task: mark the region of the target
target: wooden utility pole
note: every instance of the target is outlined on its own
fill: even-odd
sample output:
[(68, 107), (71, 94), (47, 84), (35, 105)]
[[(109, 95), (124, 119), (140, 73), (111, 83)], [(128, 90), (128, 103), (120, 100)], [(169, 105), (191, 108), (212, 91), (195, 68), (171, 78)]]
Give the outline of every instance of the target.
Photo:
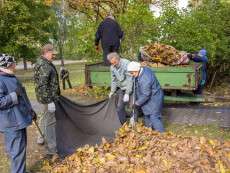
[(1, 4), (0, 2), (1, 5), (1, 9), (4, 5), (4, 0), (0, 0)]
[(66, 25), (65, 8), (65, 0), (62, 0), (59, 8), (56, 8), (56, 14), (58, 19), (59, 27), (58, 43), (60, 59), (61, 59), (60, 77), (62, 82), (63, 88), (65, 91), (66, 87), (65, 82), (66, 84), (66, 81), (69, 86), (69, 88), (73, 88), (72, 87), (69, 76), (69, 71), (64, 67), (64, 63), (63, 50), (64, 44), (66, 37)]
[(189, 3), (190, 7), (196, 8), (202, 4), (202, 0), (190, 0)]
[(66, 27), (65, 24), (66, 26), (65, 11), (65, 2), (66, 1), (62, 0), (60, 14), (61, 12), (59, 19), (60, 26), (59, 27), (59, 48), (61, 61), (61, 65), (64, 66), (63, 50), (65, 38), (66, 31)]

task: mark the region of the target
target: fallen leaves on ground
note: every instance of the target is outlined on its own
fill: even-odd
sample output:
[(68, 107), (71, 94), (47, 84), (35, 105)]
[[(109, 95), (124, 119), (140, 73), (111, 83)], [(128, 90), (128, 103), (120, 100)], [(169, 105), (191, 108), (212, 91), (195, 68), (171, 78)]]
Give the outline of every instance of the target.
[(113, 142), (108, 142), (103, 137), (101, 144), (98, 146), (91, 146), (87, 145), (79, 149), (73, 154), (60, 163), (55, 164), (52, 168), (46, 165), (46, 171), (56, 173), (161, 173), (165, 172), (188, 173), (215, 173), (228, 173), (230, 170), (230, 141), (223, 141), (213, 140), (202, 137), (185, 137), (173, 134), (169, 132), (161, 134), (148, 128), (144, 127), (140, 124), (136, 124), (138, 125), (133, 129), (125, 125), (119, 129)]
[(86, 96), (93, 97), (97, 99), (98, 98), (103, 98), (107, 96), (108, 96), (109, 91), (108, 87), (95, 87), (97, 86), (92, 87), (88, 87), (84, 85), (80, 85), (82, 86), (78, 86), (71, 89), (65, 90), (63, 92), (64, 94), (68, 96), (68, 95), (73, 96)]

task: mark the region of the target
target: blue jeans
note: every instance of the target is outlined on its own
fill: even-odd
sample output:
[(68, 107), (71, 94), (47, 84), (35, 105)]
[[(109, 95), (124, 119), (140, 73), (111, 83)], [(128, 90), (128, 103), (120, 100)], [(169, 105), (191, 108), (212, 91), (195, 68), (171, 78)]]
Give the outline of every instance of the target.
[(161, 116), (151, 115), (144, 115), (144, 118), (145, 126), (156, 130), (156, 131), (163, 132), (164, 132), (164, 129), (163, 124), (161, 118)]
[(27, 140), (27, 136), (26, 129), (20, 129), (22, 130), (12, 131), (8, 131), (4, 132), (5, 142), (6, 150), (10, 158), (11, 162), (11, 173), (25, 173), (26, 171), (26, 152)]

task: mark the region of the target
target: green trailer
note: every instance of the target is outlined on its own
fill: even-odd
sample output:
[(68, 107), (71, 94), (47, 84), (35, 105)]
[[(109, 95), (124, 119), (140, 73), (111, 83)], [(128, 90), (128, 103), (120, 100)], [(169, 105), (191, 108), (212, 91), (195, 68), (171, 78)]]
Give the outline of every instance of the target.
[[(205, 100), (202, 96), (198, 96), (192, 93), (197, 89), (197, 88), (201, 78), (201, 64), (193, 63), (192, 63), (188, 65), (178, 66), (172, 66), (156, 67), (152, 67), (152, 70), (155, 72), (156, 76), (165, 92), (165, 100), (167, 101), (198, 102), (204, 102)], [(110, 86), (111, 80), (111, 76), (110, 71), (108, 66), (104, 66), (100, 63), (95, 63), (97, 64), (89, 64), (85, 66), (85, 81), (87, 86)]]

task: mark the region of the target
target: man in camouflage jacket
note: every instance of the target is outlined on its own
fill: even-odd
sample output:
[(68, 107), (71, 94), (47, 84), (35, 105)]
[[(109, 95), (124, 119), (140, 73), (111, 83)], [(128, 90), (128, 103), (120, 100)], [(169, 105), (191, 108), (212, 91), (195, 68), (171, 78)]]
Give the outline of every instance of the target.
[(47, 44), (45, 45), (44, 45), (41, 52), (41, 56), (37, 61), (34, 68), (35, 91), (36, 92), (37, 100), (42, 104), (44, 108), (44, 112), (40, 118), (40, 122), (39, 123), (41, 130), (43, 133), (45, 139), (44, 140), (43, 137), (39, 136), (37, 142), (39, 144), (43, 144), (45, 140), (47, 144), (48, 153), (46, 154), (51, 155), (55, 155), (57, 151), (56, 146), (56, 136), (55, 127), (56, 123), (55, 114), (56, 107), (55, 106), (55, 102), (58, 98), (60, 94), (59, 80), (57, 71), (55, 67), (52, 63), (53, 58), (54, 59), (56, 52), (51, 44)]

